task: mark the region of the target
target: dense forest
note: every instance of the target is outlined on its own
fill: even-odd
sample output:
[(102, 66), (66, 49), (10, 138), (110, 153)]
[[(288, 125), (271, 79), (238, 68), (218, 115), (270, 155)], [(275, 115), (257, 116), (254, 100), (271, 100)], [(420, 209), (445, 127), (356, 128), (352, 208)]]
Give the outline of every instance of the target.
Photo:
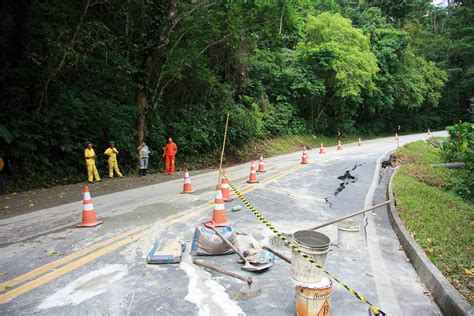
[[(158, 0), (15, 0), (1, 3), (1, 71), (0, 147), (7, 164), (12, 186), (29, 187), (84, 180), (85, 168), (83, 150), (86, 142), (91, 141), (100, 155), (110, 140), (115, 141), (120, 152), (120, 163), (129, 170), (135, 169), (137, 143), (143, 139), (159, 153), (151, 162), (157, 164), (165, 138), (172, 135), (179, 147), (179, 156), (197, 160), (215, 155), (221, 142), (226, 113), (230, 113), (229, 154), (255, 140), (295, 134), (334, 134), (338, 129), (349, 135), (358, 135), (393, 133), (399, 124), (404, 132), (438, 129), (462, 121), (472, 120), (473, 111), (474, 51), (474, 1), (451, 2), (437, 7), (429, 0), (273, 0)], [(99, 165), (105, 165), (105, 159), (99, 159)]]

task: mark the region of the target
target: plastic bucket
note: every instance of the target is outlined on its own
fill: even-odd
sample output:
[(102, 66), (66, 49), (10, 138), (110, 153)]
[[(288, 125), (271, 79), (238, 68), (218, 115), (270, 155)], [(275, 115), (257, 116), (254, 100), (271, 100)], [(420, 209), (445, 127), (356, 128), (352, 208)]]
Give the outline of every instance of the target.
[[(304, 230), (302, 231), (298, 231), (293, 234), (293, 243), (305, 254), (310, 257), (321, 266), (324, 266), (327, 254), (331, 244), (329, 237), (321, 233), (309, 230)], [(314, 284), (320, 282), (322, 278), (323, 272), (308, 261), (300, 254), (292, 249), (291, 275), (294, 280), (298, 282), (296, 283), (302, 285)]]
[(349, 250), (353, 250), (358, 248), (358, 241), (359, 237), (360, 227), (359, 223), (349, 219), (341, 221), (338, 225), (338, 244), (337, 242), (338, 248)]
[(296, 315), (299, 316), (330, 316), (330, 300), (332, 289), (332, 282), (327, 277), (323, 277), (320, 282), (308, 287), (300, 286), (296, 286)]

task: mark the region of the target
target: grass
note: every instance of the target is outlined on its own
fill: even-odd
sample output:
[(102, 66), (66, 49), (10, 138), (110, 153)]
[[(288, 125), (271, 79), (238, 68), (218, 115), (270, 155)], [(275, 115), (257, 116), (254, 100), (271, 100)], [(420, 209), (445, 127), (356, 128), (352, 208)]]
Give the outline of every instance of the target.
[[(291, 136), (286, 136), (259, 141), (252, 145), (247, 146), (236, 153), (236, 158), (241, 161), (245, 161), (251, 159), (257, 159), (261, 152), (265, 157), (289, 153), (297, 151), (302, 151), (302, 147), (305, 146), (309, 149), (319, 147), (321, 143), (328, 147), (337, 145), (338, 138), (336, 137), (308, 135), (295, 135)], [(344, 136), (341, 140), (342, 144), (354, 142), (358, 141), (358, 136)], [(371, 138), (376, 138), (376, 136), (372, 136)], [(363, 140), (368, 138), (363, 137)]]
[(464, 170), (458, 170), (430, 167), (429, 164), (443, 163), (440, 151), (421, 141), (408, 144), (395, 152), (396, 158), (402, 166), (394, 179), (394, 190), (397, 204), (397, 208), (403, 223), (434, 264), (470, 303), (474, 303), (474, 295), (472, 289), (474, 281), (474, 267), (472, 261), (474, 257), (474, 205), (456, 195), (451, 189), (456, 181), (456, 177)]

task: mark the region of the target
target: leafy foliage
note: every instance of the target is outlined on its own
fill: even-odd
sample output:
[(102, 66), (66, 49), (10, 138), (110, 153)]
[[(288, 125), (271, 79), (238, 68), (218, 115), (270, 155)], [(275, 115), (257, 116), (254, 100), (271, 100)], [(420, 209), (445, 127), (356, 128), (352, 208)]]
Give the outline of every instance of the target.
[[(299, 134), (315, 133), (333, 135), (336, 130), (343, 130), (345, 134), (371, 134), (392, 132), (397, 123), (403, 126), (403, 131), (440, 128), (468, 118), (472, 95), (472, 20), (473, 10), (470, 4), (442, 9), (431, 6), (429, 1), (399, 1), (397, 5), (385, 0), (357, 1), (331, 0), (249, 1), (133, 1), (69, 2), (54, 0), (9, 2), (2, 6), (0, 63), (1, 105), (0, 145), (7, 161), (11, 187), (34, 187), (77, 181), (84, 178), (83, 145), (90, 140), (101, 155), (110, 140), (114, 140), (120, 152), (119, 162), (126, 172), (134, 172), (136, 165), (136, 142), (143, 137), (155, 152), (159, 152), (167, 136), (173, 136), (178, 143), (181, 162), (195, 166), (215, 158), (221, 142), (225, 115), (230, 112), (229, 153), (235, 156), (252, 141)], [(157, 155), (151, 159), (152, 167), (158, 167), (162, 162)], [(105, 167), (105, 159), (99, 158), (99, 169)]]

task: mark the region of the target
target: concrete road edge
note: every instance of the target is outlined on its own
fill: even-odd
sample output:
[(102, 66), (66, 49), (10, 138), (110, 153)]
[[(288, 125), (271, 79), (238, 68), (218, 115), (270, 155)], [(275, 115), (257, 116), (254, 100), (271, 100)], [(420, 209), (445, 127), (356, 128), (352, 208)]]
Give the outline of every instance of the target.
[(402, 223), (395, 206), (395, 197), (392, 188), (392, 184), (394, 177), (398, 170), (398, 166), (391, 176), (387, 190), (387, 196), (391, 201), (387, 207), (390, 222), (407, 256), (420, 278), (432, 295), (436, 303), (445, 315), (474, 315), (474, 310), (471, 306), (434, 265), (422, 249), (412, 237)]

